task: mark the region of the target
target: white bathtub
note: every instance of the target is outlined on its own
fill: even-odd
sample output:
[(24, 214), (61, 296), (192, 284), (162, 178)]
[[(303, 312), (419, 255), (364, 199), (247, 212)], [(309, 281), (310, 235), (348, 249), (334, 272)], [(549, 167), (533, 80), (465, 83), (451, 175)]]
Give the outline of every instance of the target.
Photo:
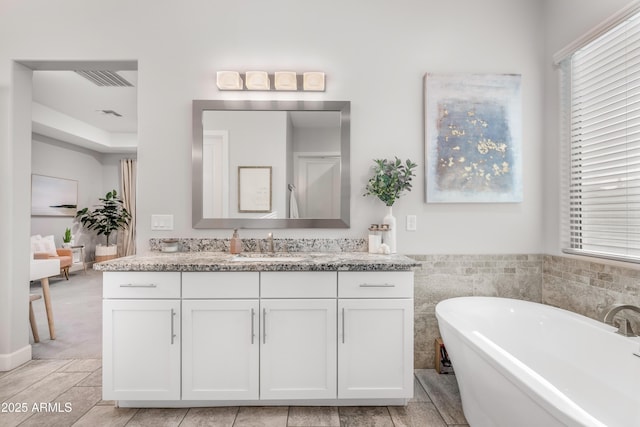
[(462, 297), (442, 301), (435, 307), (442, 337), (452, 362), (460, 390), (465, 416), (472, 427), (496, 426), (515, 427), (587, 426), (628, 427), (640, 427), (640, 357), (635, 356), (640, 347), (639, 338), (628, 338), (614, 333), (615, 328), (574, 313), (548, 306), (519, 300), (485, 297)]

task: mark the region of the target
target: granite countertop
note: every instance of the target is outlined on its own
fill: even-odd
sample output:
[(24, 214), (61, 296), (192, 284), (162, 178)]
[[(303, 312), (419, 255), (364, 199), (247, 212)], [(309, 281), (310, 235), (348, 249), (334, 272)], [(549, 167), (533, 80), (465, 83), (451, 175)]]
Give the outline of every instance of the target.
[(277, 253), (271, 255), (262, 253), (244, 253), (238, 256), (223, 252), (181, 252), (175, 253), (151, 252), (149, 253), (130, 256), (93, 264), (94, 270), (105, 271), (178, 271), (182, 272), (195, 271), (407, 271), (420, 266), (419, 262), (403, 255), (395, 254), (390, 255), (372, 254), (365, 252), (299, 252)]

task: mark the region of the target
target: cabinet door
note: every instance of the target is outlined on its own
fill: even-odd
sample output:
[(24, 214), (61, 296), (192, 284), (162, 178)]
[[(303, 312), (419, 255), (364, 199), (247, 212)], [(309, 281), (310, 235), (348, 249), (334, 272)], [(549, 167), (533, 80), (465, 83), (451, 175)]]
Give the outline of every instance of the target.
[(336, 379), (337, 373), (336, 362), (336, 299), (293, 299), (291, 300), (261, 300), (261, 320), (260, 395), (261, 399), (291, 399), (336, 398)]
[(180, 400), (180, 302), (176, 300), (103, 300), (103, 399), (110, 400)]
[(186, 400), (190, 399), (223, 400), (248, 399), (258, 399), (259, 383), (259, 348), (258, 327), (259, 305), (257, 300), (183, 300), (182, 381), (182, 398)]
[(338, 366), (338, 398), (411, 398), (413, 393), (413, 299), (339, 299), (338, 304), (339, 323)]

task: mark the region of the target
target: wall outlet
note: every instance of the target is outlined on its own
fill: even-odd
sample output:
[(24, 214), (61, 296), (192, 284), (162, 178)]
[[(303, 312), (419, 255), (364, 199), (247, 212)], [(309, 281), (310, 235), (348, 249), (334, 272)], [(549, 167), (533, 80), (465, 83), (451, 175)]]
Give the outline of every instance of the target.
[(173, 230), (173, 215), (151, 215), (151, 230)]
[(406, 230), (409, 231), (416, 231), (417, 227), (417, 219), (416, 215), (407, 215), (406, 220)]

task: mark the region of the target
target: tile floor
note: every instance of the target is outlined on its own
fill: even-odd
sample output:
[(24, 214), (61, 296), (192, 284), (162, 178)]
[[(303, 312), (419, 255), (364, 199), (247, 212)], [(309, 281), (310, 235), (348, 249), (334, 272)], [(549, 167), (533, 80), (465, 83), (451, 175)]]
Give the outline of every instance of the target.
[(265, 427), (308, 426), (312, 427), (331, 426), (381, 426), (398, 427), (402, 426), (431, 427), (468, 426), (461, 407), (455, 376), (439, 375), (433, 370), (417, 370), (412, 401), (404, 407), (238, 407), (175, 409), (145, 409), (115, 408), (114, 402), (101, 400), (101, 359), (49, 359), (44, 360), (33, 360), (20, 367), (8, 372), (0, 372), (0, 426), (42, 426), (51, 427), (84, 426), (90, 427), (103, 426), (147, 426), (151, 427), (166, 426), (235, 426), (258, 426)]

